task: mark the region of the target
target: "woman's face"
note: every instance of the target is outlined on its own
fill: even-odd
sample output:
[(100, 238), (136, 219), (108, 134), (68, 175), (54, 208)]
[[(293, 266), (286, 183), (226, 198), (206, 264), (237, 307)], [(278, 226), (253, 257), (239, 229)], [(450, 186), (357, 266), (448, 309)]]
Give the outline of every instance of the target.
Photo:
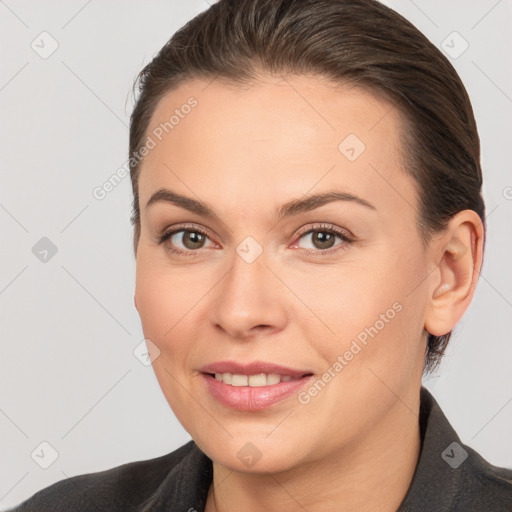
[[(334, 87), (314, 78), (292, 77), (285, 80), (263, 79), (250, 87), (229, 86), (218, 81), (191, 81), (163, 97), (153, 115), (147, 135), (153, 140), (144, 159), (139, 180), (141, 233), (138, 245), (135, 300), (161, 389), (178, 419), (203, 451), (222, 466), (241, 471), (280, 471), (349, 450), (371, 437), (381, 436), (402, 421), (411, 421), (418, 394), (425, 355), (425, 318), (432, 258), (422, 245), (416, 223), (418, 196), (412, 179), (406, 175), (400, 162), (399, 118), (396, 109), (365, 91), (347, 87)], [(161, 245), (156, 239), (175, 230)], [(170, 191), (153, 197), (161, 189)]]

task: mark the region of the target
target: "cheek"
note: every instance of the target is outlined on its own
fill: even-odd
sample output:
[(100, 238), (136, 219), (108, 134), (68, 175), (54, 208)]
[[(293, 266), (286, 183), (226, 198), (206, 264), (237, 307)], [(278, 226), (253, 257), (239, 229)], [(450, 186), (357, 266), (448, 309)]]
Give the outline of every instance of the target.
[(422, 310), (421, 286), (414, 291), (425, 268), (422, 255), (404, 251), (383, 248), (374, 252), (372, 257), (347, 259), (339, 266), (319, 266), (300, 275), (291, 273), (287, 281), (297, 297), (308, 307), (297, 317), (309, 334), (311, 341), (327, 363), (332, 364), (341, 355), (345, 355), (353, 369), (371, 365), (386, 366), (386, 371), (400, 371), (400, 367), (416, 364), (418, 344), (422, 331)]
[(331, 347), (337, 350), (342, 348), (357, 334), (375, 323), (381, 315), (391, 308), (390, 315), (394, 314), (393, 305), (400, 297), (396, 280), (391, 275), (384, 260), (380, 258), (372, 261), (368, 258), (364, 260), (355, 258), (347, 259), (339, 264), (313, 266), (305, 272), (288, 271), (285, 280), (296, 297), (295, 301), (303, 312), (299, 315), (296, 311), (296, 320), (308, 325), (320, 334), (312, 340), (319, 349), (327, 349)]
[(201, 288), (203, 280), (198, 279), (195, 271), (189, 268), (181, 267), (173, 268), (161, 261), (161, 256), (148, 251), (141, 250), (137, 258), (136, 281), (136, 288), (135, 295), (138, 309), (145, 335), (162, 341), (173, 337), (175, 332), (182, 330), (190, 321), (196, 310), (195, 306), (205, 292)]
[(166, 280), (160, 279), (155, 274), (140, 272), (137, 270), (136, 297), (138, 309), (144, 332), (146, 337), (158, 339), (162, 338), (175, 322), (174, 317), (178, 312), (176, 308), (179, 306), (178, 296), (170, 290), (166, 284)]
[(380, 376), (391, 385), (400, 386), (400, 380), (410, 378), (411, 372), (416, 373), (423, 364), (423, 334), (425, 299), (424, 289), (421, 284), (425, 271), (425, 262), (421, 252), (404, 251), (382, 253), (380, 261), (360, 275), (360, 285), (352, 288), (350, 301), (346, 303), (345, 318), (354, 318), (346, 324), (344, 344), (349, 344), (349, 350), (358, 354), (352, 358), (356, 364), (351, 364), (354, 375), (361, 370), (367, 372), (370, 379)]
[(150, 340), (158, 347), (159, 353), (152, 363), (153, 370), (163, 393), (169, 405), (184, 428), (189, 431), (189, 419), (186, 413), (190, 397), (186, 377), (190, 369), (188, 365), (195, 348), (190, 341), (195, 338), (191, 330), (200, 323), (194, 320), (195, 304), (199, 300), (197, 288), (190, 286), (190, 278), (183, 271), (178, 275), (151, 264), (140, 255), (137, 261), (136, 290), (135, 294), (139, 313), (145, 338)]
[(159, 356), (153, 363), (154, 370), (160, 382), (167, 388), (173, 385), (171, 377), (165, 372), (165, 368), (173, 375), (189, 373), (191, 361), (197, 360), (197, 353), (201, 348), (196, 341), (204, 337), (206, 307), (209, 289), (213, 287), (219, 277), (205, 272), (200, 272), (198, 268), (172, 267), (166, 264), (161, 264), (153, 254), (141, 252), (137, 260), (136, 287), (135, 294), (140, 318), (145, 338), (150, 339), (158, 348), (160, 352)]

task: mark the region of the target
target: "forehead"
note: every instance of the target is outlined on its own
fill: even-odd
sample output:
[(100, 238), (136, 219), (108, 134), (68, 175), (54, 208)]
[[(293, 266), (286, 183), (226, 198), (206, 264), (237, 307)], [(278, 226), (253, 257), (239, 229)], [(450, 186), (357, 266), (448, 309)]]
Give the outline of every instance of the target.
[[(415, 191), (410, 179), (403, 171), (401, 160), (401, 114), (391, 103), (360, 88), (332, 83), (312, 77), (263, 78), (247, 86), (230, 85), (216, 80), (192, 80), (163, 96), (153, 114), (146, 135), (153, 138), (156, 144), (142, 162), (139, 186), (141, 206), (157, 188), (168, 186), (183, 193), (193, 191), (196, 195), (212, 197), (220, 204), (233, 203), (235, 197), (250, 204), (255, 198), (280, 199), (299, 197), (311, 190), (316, 193), (336, 185), (383, 206), (402, 197), (414, 202)], [(233, 204), (234, 209), (241, 205)]]

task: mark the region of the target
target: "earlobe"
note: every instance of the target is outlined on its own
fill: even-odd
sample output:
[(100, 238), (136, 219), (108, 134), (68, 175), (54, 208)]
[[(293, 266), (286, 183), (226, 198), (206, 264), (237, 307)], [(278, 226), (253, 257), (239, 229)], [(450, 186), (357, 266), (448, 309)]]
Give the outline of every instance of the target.
[(467, 309), (473, 297), (482, 263), (484, 230), (479, 216), (473, 210), (464, 210), (453, 217), (448, 225), (444, 235), (434, 242), (439, 245), (439, 249), (434, 251), (438, 258), (437, 271), (432, 273), (432, 279), (436, 280), (428, 304), (425, 321), (425, 328), (430, 334), (441, 336), (451, 331), (462, 317)]

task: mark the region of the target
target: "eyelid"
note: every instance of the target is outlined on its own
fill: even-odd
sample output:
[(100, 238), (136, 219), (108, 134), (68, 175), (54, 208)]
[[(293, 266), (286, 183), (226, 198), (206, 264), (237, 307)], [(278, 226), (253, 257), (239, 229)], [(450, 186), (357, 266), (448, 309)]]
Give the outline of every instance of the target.
[(167, 238), (178, 232), (183, 231), (191, 231), (200, 233), (206, 236), (211, 239), (211, 234), (209, 230), (198, 225), (187, 223), (183, 224), (179, 224), (171, 227), (165, 227), (157, 232), (157, 234), (155, 238), (155, 242), (160, 242), (163, 238)]
[(307, 233), (314, 231), (319, 231), (324, 230), (333, 232), (349, 240), (355, 240), (356, 238), (350, 231), (345, 228), (342, 228), (330, 223), (314, 223), (304, 227), (299, 229), (299, 230), (295, 236), (299, 237)]

